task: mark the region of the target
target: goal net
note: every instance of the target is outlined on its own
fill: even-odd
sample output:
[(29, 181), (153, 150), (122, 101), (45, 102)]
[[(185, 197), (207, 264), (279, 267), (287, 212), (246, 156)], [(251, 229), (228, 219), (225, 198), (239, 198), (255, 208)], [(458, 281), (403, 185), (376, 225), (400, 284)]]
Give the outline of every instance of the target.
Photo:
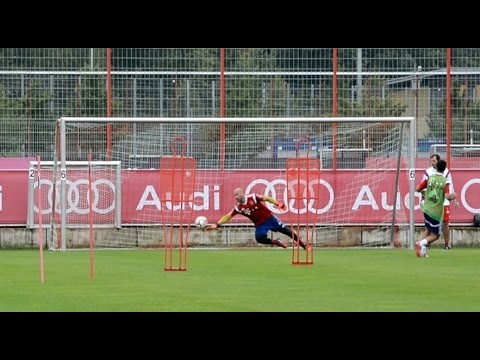
[[(66, 170), (65, 187), (59, 190), (59, 198), (68, 200), (67, 184), (70, 179), (69, 161), (85, 161), (87, 153), (91, 150), (100, 167), (111, 161), (118, 161), (121, 165), (118, 209), (121, 209), (117, 226), (95, 232), (95, 246), (136, 247), (163, 247), (165, 243), (163, 227), (165, 220), (172, 229), (188, 225), (189, 246), (227, 247), (232, 246), (264, 246), (256, 243), (252, 224), (248, 219), (238, 215), (218, 231), (204, 231), (189, 225), (198, 215), (205, 215), (211, 224), (231, 210), (235, 203), (232, 191), (237, 187), (243, 187), (246, 193), (258, 193), (271, 196), (290, 205), (286, 213), (268, 205), (273, 213), (287, 224), (295, 224), (300, 227), (314, 225), (314, 247), (365, 246), (407, 246), (413, 244), (414, 227), (415, 181), (415, 142), (414, 117), (296, 118), (69, 118), (58, 119), (60, 131), (58, 142), (60, 172)], [(195, 181), (179, 207), (164, 199), (160, 166), (162, 158), (176, 155), (171, 143), (178, 138), (183, 139), (185, 155), (194, 161), (196, 168)], [(322, 169), (303, 176), (309, 180), (300, 187), (292, 187), (304, 193), (300, 198), (309, 200), (290, 204), (292, 198), (297, 198), (287, 187), (287, 160), (297, 158), (316, 158)], [(69, 247), (89, 246), (78, 218), (69, 212), (66, 202), (64, 207), (59, 209), (62, 243)], [(100, 228), (106, 216), (97, 212), (93, 216), (94, 226)], [(114, 223), (115, 215), (109, 220)]]

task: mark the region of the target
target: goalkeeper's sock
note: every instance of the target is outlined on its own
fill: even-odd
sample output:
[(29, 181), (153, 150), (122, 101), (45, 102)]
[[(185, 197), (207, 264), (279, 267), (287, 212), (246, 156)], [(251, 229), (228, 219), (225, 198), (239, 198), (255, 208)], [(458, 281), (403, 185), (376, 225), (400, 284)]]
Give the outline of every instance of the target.
[(419, 244), (421, 245), (419, 246), (427, 246), (428, 244), (427, 240), (426, 239), (422, 239)]

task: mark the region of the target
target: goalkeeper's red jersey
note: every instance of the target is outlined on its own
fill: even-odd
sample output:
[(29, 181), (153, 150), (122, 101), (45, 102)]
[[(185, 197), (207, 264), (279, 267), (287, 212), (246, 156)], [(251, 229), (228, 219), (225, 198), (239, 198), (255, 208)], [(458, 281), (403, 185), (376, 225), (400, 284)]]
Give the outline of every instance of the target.
[(236, 204), (230, 213), (232, 217), (238, 214), (244, 215), (252, 221), (256, 226), (260, 225), (273, 216), (272, 212), (267, 208), (265, 204), (263, 195), (255, 194), (249, 194), (245, 196), (245, 202)]

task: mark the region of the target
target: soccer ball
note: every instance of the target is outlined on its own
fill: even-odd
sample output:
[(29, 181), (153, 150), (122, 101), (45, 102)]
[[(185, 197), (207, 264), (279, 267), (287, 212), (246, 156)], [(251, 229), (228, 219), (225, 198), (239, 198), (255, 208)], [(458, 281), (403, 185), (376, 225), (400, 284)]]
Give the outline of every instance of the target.
[(208, 225), (208, 221), (206, 217), (204, 216), (198, 216), (195, 220), (195, 225), (198, 227), (203, 228), (207, 226)]

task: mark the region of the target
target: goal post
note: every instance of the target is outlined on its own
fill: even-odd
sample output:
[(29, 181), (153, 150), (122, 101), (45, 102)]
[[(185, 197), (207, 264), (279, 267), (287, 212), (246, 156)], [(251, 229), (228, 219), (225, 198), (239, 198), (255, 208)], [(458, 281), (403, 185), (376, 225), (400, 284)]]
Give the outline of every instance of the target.
[[(303, 209), (291, 209), (285, 214), (267, 206), (286, 223), (299, 222), (309, 213), (308, 222), (314, 222), (316, 231), (315, 247), (340, 246), (392, 246), (392, 239), (411, 249), (414, 243), (416, 198), (415, 189), (415, 166), (416, 134), (414, 117), (285, 117), (281, 118), (261, 117), (224, 118), (220, 117), (202, 118), (189, 117), (161, 118), (93, 117), (60, 117), (58, 121), (60, 132), (59, 140), (60, 168), (65, 171), (68, 161), (76, 160), (92, 148), (95, 160), (120, 161), (122, 165), (122, 231), (113, 234), (118, 239), (125, 237), (124, 246), (161, 247), (163, 243), (161, 232), (163, 204), (159, 197), (159, 164), (162, 157), (171, 155), (169, 145), (174, 138), (185, 138), (187, 146), (186, 156), (196, 160), (198, 168), (195, 188), (185, 206), (192, 208), (192, 218), (204, 214), (212, 223), (234, 206), (233, 189), (241, 185), (248, 192), (262, 193), (288, 202), (285, 160), (293, 156), (299, 139), (308, 139), (312, 150), (308, 155), (319, 159), (321, 166), (320, 178), (311, 191), (317, 191), (314, 204)], [(220, 231), (195, 236), (189, 244), (218, 246), (251, 245), (251, 224), (245, 217), (237, 216)], [(66, 208), (61, 209), (62, 228), (67, 226)], [(61, 198), (68, 196), (64, 181), (61, 185)], [(361, 236), (358, 229), (367, 230)]]

